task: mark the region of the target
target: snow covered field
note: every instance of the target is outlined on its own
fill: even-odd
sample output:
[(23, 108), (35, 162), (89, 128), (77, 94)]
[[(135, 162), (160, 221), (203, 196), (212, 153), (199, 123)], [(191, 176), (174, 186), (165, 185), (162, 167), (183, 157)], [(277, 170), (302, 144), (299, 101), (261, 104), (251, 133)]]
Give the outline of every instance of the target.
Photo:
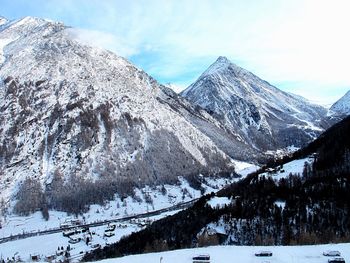
[[(11, 259), (12, 257), (19, 258), (25, 262), (30, 262), (31, 260), (30, 255), (38, 255), (42, 261), (48, 256), (55, 255), (60, 251), (57, 249), (63, 247), (64, 252), (69, 245), (71, 249), (69, 252), (73, 262), (78, 261), (86, 251), (90, 251), (92, 250), (91, 246), (97, 244), (104, 246), (108, 243), (112, 243), (117, 242), (120, 238), (124, 236), (140, 230), (140, 228), (137, 224), (123, 223), (117, 225), (116, 229), (113, 236), (108, 238), (104, 236), (106, 226), (90, 228), (90, 231), (94, 232), (90, 239), (92, 245), (86, 245), (85, 238), (88, 235), (78, 234), (71, 236), (76, 238), (80, 237), (82, 240), (76, 244), (68, 244), (69, 239), (68, 237), (64, 237), (62, 233), (59, 233), (32, 237), (0, 244), (0, 260), (2, 259), (7, 260), (7, 258)], [(57, 260), (63, 259), (63, 256), (58, 256)]]
[[(178, 250), (166, 252), (137, 255), (105, 260), (97, 262), (104, 263), (155, 263), (159, 262), (164, 263), (192, 263), (192, 257), (201, 254), (210, 254), (210, 263), (278, 263), (327, 263), (330, 257), (323, 256), (322, 253), (328, 250), (335, 250), (339, 251), (346, 262), (350, 262), (350, 243), (346, 243), (342, 244), (333, 244), (309, 246), (284, 246), (268, 247), (246, 246), (219, 246), (202, 248)], [(254, 254), (260, 251), (270, 251), (273, 253), (272, 257), (256, 257)]]

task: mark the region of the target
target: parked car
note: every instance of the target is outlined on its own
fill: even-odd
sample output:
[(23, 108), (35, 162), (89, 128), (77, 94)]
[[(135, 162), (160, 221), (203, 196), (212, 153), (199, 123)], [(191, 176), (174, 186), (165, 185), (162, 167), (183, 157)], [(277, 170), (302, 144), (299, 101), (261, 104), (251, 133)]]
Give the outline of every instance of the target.
[(105, 232), (108, 231), (114, 231), (116, 227), (116, 225), (114, 224), (110, 224), (107, 226), (107, 230), (106, 228)]
[(195, 256), (192, 258), (193, 262), (194, 263), (210, 263), (210, 255), (206, 254), (205, 255), (201, 255)]
[(106, 237), (111, 237), (115, 235), (115, 233), (110, 231), (109, 232), (105, 232), (104, 235)]
[(101, 246), (100, 244), (91, 244), (91, 246), (89, 246), (93, 249), (97, 249), (102, 247)]
[(69, 230), (63, 231), (63, 236), (68, 237), (75, 234), (75, 230), (73, 229), (74, 230), (71, 229)]
[(270, 257), (274, 254), (270, 251), (261, 251), (256, 253), (255, 252), (255, 256), (260, 257)]
[(338, 257), (342, 255), (341, 254), (339, 251), (327, 251), (323, 252), (323, 255), (326, 256)]
[(345, 263), (345, 262), (344, 258), (338, 257), (330, 259), (329, 258), (328, 263)]
[(71, 238), (68, 242), (71, 244), (75, 244), (80, 242), (81, 238)]

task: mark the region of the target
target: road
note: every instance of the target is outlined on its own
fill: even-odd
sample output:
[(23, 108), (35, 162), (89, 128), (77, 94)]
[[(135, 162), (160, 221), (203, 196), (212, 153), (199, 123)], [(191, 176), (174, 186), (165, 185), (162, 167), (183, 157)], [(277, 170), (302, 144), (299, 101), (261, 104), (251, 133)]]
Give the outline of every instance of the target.
[(192, 204), (199, 199), (194, 199), (187, 202), (180, 203), (173, 206), (153, 211), (125, 217), (107, 220), (91, 223), (83, 224), (78, 226), (61, 228), (61, 227), (54, 228), (47, 230), (40, 231), (20, 234), (8, 236), (9, 237), (0, 238), (0, 244), (11, 241), (16, 240), (23, 239), (35, 236), (45, 235), (62, 232), (66, 230), (73, 229), (77, 227), (95, 227), (109, 224), (115, 222), (122, 222), (127, 221), (133, 219), (145, 218), (161, 214), (167, 212), (176, 210), (186, 208), (192, 205)]

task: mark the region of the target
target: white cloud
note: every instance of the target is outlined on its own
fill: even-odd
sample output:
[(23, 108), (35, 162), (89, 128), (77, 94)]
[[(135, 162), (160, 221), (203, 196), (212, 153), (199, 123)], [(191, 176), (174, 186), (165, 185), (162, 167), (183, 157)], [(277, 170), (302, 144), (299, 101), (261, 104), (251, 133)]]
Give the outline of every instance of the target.
[(110, 33), (103, 32), (94, 30), (81, 29), (77, 28), (69, 28), (64, 31), (72, 38), (86, 45), (100, 47), (114, 52), (121, 56), (127, 57), (133, 55), (137, 53), (136, 49), (131, 46), (117, 36)]

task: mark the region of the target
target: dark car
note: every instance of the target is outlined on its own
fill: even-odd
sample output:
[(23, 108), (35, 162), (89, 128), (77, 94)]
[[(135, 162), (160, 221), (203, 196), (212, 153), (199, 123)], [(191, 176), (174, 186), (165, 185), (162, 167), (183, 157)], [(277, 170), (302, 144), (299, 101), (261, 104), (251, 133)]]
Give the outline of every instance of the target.
[(274, 254), (270, 251), (261, 251), (256, 253), (255, 252), (255, 256), (260, 257), (270, 257)]
[(344, 258), (339, 257), (337, 258), (333, 258), (328, 260), (328, 263), (345, 263), (345, 262)]
[(341, 253), (338, 251), (326, 251), (322, 253), (324, 254), (322, 255), (327, 256), (331, 256), (336, 257), (337, 255), (337, 257), (341, 256)]
[(199, 255), (197, 256), (196, 256), (192, 258), (193, 262), (194, 263), (210, 263), (210, 255)]

